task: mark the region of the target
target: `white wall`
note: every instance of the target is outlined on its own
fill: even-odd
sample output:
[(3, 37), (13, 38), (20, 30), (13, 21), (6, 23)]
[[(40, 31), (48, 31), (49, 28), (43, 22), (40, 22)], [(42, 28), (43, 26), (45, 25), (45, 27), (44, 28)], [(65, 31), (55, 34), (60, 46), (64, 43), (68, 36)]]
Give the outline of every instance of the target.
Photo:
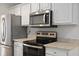
[(59, 26), (57, 30), (58, 34), (58, 37), (62, 38), (75, 39), (79, 39), (79, 25), (73, 25), (71, 26)]

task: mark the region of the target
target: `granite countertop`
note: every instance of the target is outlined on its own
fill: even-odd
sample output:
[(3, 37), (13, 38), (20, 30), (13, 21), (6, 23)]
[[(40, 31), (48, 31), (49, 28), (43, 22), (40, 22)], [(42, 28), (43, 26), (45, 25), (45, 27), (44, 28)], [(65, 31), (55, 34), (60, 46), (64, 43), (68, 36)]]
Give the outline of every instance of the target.
[[(79, 48), (79, 43), (74, 42), (76, 41), (76, 40), (73, 42), (66, 42), (69, 40), (65, 41), (59, 41), (47, 44), (44, 45), (45, 47), (50, 48), (55, 48), (66, 49), (71, 50), (69, 49)], [(33, 35), (30, 37), (26, 38), (14, 39), (12, 39), (16, 42), (21, 42), (22, 44), (23, 41), (34, 40), (37, 38), (35, 37), (37, 36)], [(77, 42), (79, 42), (78, 40)]]
[(78, 44), (74, 43), (62, 42), (53, 42), (55, 43), (50, 43), (45, 45), (45, 47), (50, 48), (57, 48), (66, 49), (71, 50), (69, 49), (79, 48)]
[(15, 42), (21, 42), (31, 40), (35, 40), (36, 38), (37, 37), (33, 35), (33, 36), (26, 38), (25, 38), (13, 39)]

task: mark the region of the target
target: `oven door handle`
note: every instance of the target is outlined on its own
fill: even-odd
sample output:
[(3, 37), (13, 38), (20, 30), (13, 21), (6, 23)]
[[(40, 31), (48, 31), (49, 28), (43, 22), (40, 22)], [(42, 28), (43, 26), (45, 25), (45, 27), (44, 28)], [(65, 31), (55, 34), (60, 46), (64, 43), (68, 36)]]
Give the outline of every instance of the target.
[(36, 48), (40, 49), (44, 48), (41, 46), (37, 46), (33, 45), (23, 44), (24, 46)]

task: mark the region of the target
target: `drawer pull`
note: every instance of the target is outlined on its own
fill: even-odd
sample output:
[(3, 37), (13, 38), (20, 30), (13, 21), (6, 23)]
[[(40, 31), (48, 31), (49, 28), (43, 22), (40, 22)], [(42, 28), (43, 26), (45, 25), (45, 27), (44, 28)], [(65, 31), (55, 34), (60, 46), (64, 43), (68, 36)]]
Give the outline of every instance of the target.
[(53, 53), (56, 54), (56, 52)]

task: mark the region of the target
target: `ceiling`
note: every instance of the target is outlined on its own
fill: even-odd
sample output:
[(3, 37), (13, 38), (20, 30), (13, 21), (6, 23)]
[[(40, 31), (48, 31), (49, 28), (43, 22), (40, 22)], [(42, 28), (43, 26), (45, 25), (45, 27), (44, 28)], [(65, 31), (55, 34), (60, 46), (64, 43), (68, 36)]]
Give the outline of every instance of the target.
[(10, 7), (21, 3), (0, 3), (0, 6), (6, 6)]

